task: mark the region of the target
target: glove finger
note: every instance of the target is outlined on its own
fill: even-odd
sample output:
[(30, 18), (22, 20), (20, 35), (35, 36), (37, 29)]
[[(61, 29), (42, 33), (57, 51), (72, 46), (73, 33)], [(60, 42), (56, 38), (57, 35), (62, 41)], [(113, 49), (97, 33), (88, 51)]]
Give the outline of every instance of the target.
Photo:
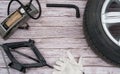
[(57, 60), (56, 65), (58, 65), (62, 67), (64, 64), (63, 62), (59, 61), (58, 62)]
[(60, 58), (59, 60), (64, 63), (65, 63), (69, 60), (66, 58)]
[(63, 69), (62, 68), (61, 66), (54, 65), (53, 67), (57, 70), (59, 71)]
[(53, 73), (51, 74), (63, 74), (59, 71), (53, 71)]
[(74, 57), (73, 56), (70, 52), (71, 51), (67, 51), (67, 55), (70, 60), (74, 63), (77, 64), (77, 62), (76, 62)]

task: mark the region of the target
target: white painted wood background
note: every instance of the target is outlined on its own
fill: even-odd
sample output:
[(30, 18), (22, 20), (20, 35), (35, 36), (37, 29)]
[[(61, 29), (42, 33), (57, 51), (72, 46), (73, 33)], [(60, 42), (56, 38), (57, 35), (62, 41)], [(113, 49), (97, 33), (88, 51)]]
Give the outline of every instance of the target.
[[(30, 26), (30, 29), (28, 30), (18, 30), (7, 40), (6, 41), (1, 38), (0, 39), (0, 43), (12, 42), (19, 41), (24, 41), (29, 39), (30, 38), (35, 40), (36, 41), (36, 45), (39, 50), (43, 55), (49, 64), (51, 65), (55, 64), (55, 61), (60, 57), (61, 57), (65, 56), (65, 52), (69, 49), (76, 58), (78, 61), (78, 58), (81, 54), (83, 57), (83, 62), (84, 66), (85, 74), (119, 74), (120, 72), (120, 68), (119, 68), (104, 61), (93, 52), (88, 45), (85, 39), (83, 32), (82, 21), (84, 9), (87, 1), (85, 0), (38, 0), (41, 2), (42, 8), (42, 15), (40, 19), (38, 20), (29, 20), (28, 22)], [(46, 3), (65, 3), (74, 4), (78, 6), (79, 6), (81, 13), (81, 18), (77, 19), (75, 16), (75, 11), (74, 9), (58, 8), (46, 8)], [(26, 74), (52, 74), (52, 69), (45, 67), (41, 68), (36, 68), (28, 69)], [(9, 0), (0, 0), (0, 22), (6, 17), (7, 17), (6, 13), (7, 7), (8, 2), (9, 4)], [(6, 65), (5, 65), (2, 54), (0, 52), (0, 74), (8, 74)], [(18, 57), (20, 61), (24, 62), (28, 62), (28, 60), (25, 60), (27, 59), (15, 54), (17, 59)], [(9, 68), (10, 74), (23, 74), (13, 69)], [(23, 49), (21, 49), (21, 51), (32, 56), (34, 56), (30, 51)], [(13, 4), (12, 10), (14, 10), (16, 6), (19, 6), (15, 3), (13, 3)], [(20, 0), (22, 1), (25, 3), (26, 3), (30, 0)], [(8, 64), (9, 62), (9, 60), (6, 55), (5, 57)], [(22, 57), (22, 61), (21, 59)]]

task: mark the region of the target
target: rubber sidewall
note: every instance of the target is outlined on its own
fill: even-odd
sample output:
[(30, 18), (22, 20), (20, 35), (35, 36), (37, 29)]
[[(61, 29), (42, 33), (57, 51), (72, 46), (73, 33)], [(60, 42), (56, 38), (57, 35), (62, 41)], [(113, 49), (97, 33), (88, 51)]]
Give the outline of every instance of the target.
[(96, 49), (104, 55), (105, 57), (118, 64), (120, 64), (120, 47), (117, 45), (111, 40), (110, 39), (105, 32), (102, 25), (101, 19), (101, 15), (102, 7), (105, 1), (106, 0), (88, 0), (88, 2), (85, 10), (84, 17), (84, 27), (86, 35), (89, 41), (90, 45), (92, 45), (96, 48), (93, 49)]

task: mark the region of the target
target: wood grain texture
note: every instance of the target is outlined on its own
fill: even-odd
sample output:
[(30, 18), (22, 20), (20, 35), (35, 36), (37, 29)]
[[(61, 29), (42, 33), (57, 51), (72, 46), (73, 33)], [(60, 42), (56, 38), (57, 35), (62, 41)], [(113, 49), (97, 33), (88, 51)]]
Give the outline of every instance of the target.
[[(28, 30), (18, 30), (7, 40), (2, 40), (4, 39), (0, 38), (0, 44), (11, 42), (25, 41), (29, 40), (29, 38), (33, 39), (37, 43), (35, 43), (37, 47), (42, 54), (50, 65), (54, 65), (56, 60), (58, 60), (59, 57), (66, 57), (66, 51), (70, 50), (75, 57), (77, 61), (80, 56), (83, 56), (83, 62), (85, 73), (86, 74), (119, 74), (120, 72), (120, 68), (108, 63), (103, 60), (91, 50), (86, 41), (85, 38), (83, 31), (83, 18), (84, 10), (87, 0), (38, 0), (41, 2), (42, 8), (42, 15), (40, 19), (36, 20), (34, 20), (30, 19), (28, 22), (30, 26), (30, 29)], [(76, 19), (75, 15), (75, 11), (74, 9), (58, 8), (48, 8), (46, 7), (46, 3), (60, 3), (73, 4), (77, 5), (80, 9), (81, 14), (81, 18)], [(52, 72), (53, 70), (46, 67), (42, 67), (44, 68), (34, 68), (28, 69), (26, 74), (52, 74)], [(0, 0), (0, 22), (2, 22), (7, 16), (6, 11), (9, 0)], [(0, 74), (8, 74), (6, 65), (5, 65), (2, 54), (1, 56), (0, 54)], [(32, 61), (21, 56), (17, 54), (14, 54), (19, 61), (25, 63), (32, 62)], [(19, 51), (29, 55), (35, 57), (33, 53), (28, 49), (26, 51), (26, 48), (20, 48)], [(22, 73), (10, 68), (9, 67), (10, 74), (22, 74)], [(15, 3), (13, 3), (11, 11), (14, 11), (19, 5)], [(10, 63), (10, 61), (6, 55), (4, 53), (7, 63)], [(20, 0), (25, 4), (30, 0)], [(35, 2), (33, 2), (36, 6), (37, 6)]]

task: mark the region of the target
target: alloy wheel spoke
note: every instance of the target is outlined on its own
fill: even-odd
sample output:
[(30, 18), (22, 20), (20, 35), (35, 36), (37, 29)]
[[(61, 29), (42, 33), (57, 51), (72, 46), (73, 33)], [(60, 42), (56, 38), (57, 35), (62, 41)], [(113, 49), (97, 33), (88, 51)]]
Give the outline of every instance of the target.
[(117, 36), (119, 36), (117, 32), (119, 30), (115, 28), (120, 26), (120, 0), (105, 0), (105, 1), (102, 8), (101, 15), (101, 19), (103, 27), (103, 28), (105, 32), (112, 41), (116, 44), (120, 46), (120, 37)]
[(107, 26), (108, 27), (112, 26), (117, 23), (120, 23), (120, 12), (108, 12), (102, 15), (104, 18), (103, 24), (104, 22)]

